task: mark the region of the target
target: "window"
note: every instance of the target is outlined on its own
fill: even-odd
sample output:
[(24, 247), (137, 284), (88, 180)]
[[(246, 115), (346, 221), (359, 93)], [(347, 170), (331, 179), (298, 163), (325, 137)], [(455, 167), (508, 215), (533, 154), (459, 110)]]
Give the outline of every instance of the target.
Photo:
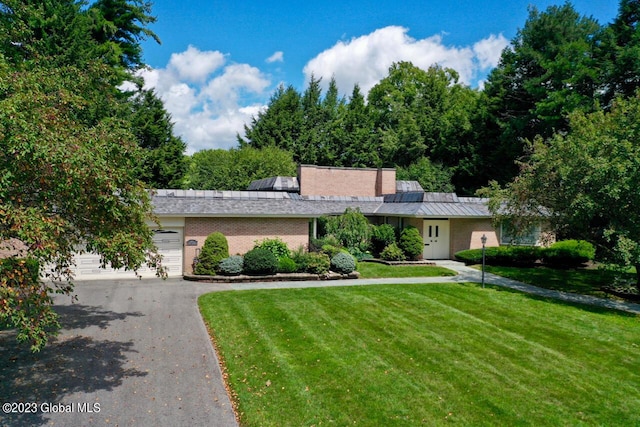
[[(506, 221), (501, 224), (500, 243), (502, 245), (515, 245), (534, 246), (539, 242), (541, 234), (541, 228), (538, 224), (523, 232), (514, 233), (514, 227), (508, 222)], [(517, 237), (513, 236), (517, 233)]]

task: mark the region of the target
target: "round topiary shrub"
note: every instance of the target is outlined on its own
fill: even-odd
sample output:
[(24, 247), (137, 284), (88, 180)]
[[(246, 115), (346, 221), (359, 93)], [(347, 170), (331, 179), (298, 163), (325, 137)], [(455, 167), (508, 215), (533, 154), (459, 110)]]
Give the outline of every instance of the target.
[(278, 272), (285, 273), (294, 273), (298, 270), (298, 266), (294, 260), (288, 257), (283, 257), (279, 259), (278, 264)]
[(400, 237), (398, 246), (402, 249), (407, 258), (411, 260), (416, 260), (420, 259), (423, 253), (423, 249), (424, 245), (423, 239), (418, 229), (412, 226), (408, 226), (402, 230)]
[(278, 261), (273, 253), (266, 249), (260, 248), (256, 248), (251, 250), (244, 255), (244, 270), (246, 274), (255, 275), (264, 275), (276, 273), (278, 266)]
[(354, 257), (347, 253), (341, 252), (332, 257), (330, 263), (330, 267), (332, 271), (342, 274), (348, 274), (352, 272), (356, 269), (356, 263)]
[(219, 263), (217, 270), (219, 274), (231, 276), (235, 275), (239, 275), (243, 271), (244, 261), (243, 257), (238, 255), (234, 255), (224, 259)]
[(215, 275), (220, 261), (229, 257), (228, 243), (226, 238), (221, 232), (214, 232), (207, 237), (198, 257), (198, 261), (193, 272), (198, 275)]
[(380, 256), (383, 260), (390, 261), (404, 261), (406, 258), (402, 250), (396, 243), (392, 243), (383, 249)]

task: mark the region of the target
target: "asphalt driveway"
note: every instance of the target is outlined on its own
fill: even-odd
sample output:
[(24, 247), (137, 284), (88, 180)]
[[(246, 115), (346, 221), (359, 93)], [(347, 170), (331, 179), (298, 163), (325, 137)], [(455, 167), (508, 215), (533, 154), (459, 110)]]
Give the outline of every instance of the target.
[(77, 301), (72, 304), (69, 297), (57, 297), (56, 308), (60, 315), (63, 331), (41, 353), (33, 355), (26, 348), (16, 349), (14, 335), (0, 331), (0, 403), (27, 403), (21, 407), (13, 406), (17, 411), (35, 410), (31, 413), (0, 413), (0, 425), (17, 426), (53, 425), (58, 426), (237, 426), (228, 395), (224, 388), (218, 363), (196, 303), (197, 297), (205, 292), (230, 289), (227, 285), (193, 283), (175, 279), (163, 280), (146, 280), (78, 282), (76, 286)]

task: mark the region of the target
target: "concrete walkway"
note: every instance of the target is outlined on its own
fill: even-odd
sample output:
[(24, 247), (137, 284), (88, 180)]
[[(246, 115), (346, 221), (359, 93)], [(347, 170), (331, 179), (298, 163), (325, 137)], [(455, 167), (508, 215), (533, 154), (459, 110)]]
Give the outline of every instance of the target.
[[(78, 301), (72, 304), (68, 297), (56, 299), (63, 329), (59, 337), (55, 339), (39, 354), (32, 354), (26, 349), (15, 348), (15, 336), (8, 332), (0, 332), (0, 403), (31, 402), (38, 406), (34, 413), (0, 413), (0, 426), (87, 426), (100, 425), (123, 426), (237, 426), (216, 356), (197, 306), (197, 297), (207, 292), (236, 290), (319, 287), (406, 283), (481, 282), (481, 272), (451, 260), (437, 263), (458, 272), (457, 276), (449, 277), (228, 284), (211, 284), (190, 282), (179, 279), (159, 280), (130, 280), (79, 282), (76, 287)], [(640, 305), (542, 289), (486, 273), (486, 283), (545, 297), (640, 314)]]

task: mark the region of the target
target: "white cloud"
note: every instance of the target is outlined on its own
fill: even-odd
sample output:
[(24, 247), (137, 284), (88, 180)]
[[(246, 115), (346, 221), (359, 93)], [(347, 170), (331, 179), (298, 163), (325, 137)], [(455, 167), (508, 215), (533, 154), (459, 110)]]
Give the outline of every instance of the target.
[(181, 53), (175, 53), (171, 55), (169, 67), (175, 70), (178, 78), (194, 82), (203, 82), (208, 76), (225, 63), (225, 56), (221, 53), (217, 51), (209, 51), (203, 52), (195, 47), (190, 45), (187, 50)]
[(434, 64), (455, 69), (460, 74), (460, 82), (471, 85), (479, 72), (479, 68), (485, 69), (498, 58), (502, 49), (507, 43), (503, 36), (492, 36), (477, 43), (472, 47), (456, 47), (443, 44), (442, 35), (437, 35), (417, 40), (408, 35), (408, 29), (400, 26), (389, 26), (377, 30), (369, 34), (346, 41), (340, 41), (308, 62), (304, 68), (304, 73), (308, 82), (312, 74), (317, 78), (322, 77), (325, 87), (331, 77), (335, 77), (338, 87), (343, 91), (350, 91), (356, 82), (365, 93), (388, 74), (389, 67), (396, 61), (409, 61), (421, 68), (426, 69)]
[(247, 100), (256, 97), (260, 99), (267, 98), (270, 81), (260, 70), (247, 64), (226, 64), (226, 56), (218, 51), (201, 51), (191, 45), (185, 52), (173, 54), (167, 67), (162, 69), (147, 69), (140, 72), (145, 80), (145, 88), (153, 88), (163, 101), (175, 124), (174, 130), (188, 145), (188, 154), (204, 149), (229, 148), (237, 145), (236, 133), (243, 134), (244, 126), (264, 106)]
[(485, 70), (496, 67), (498, 65), (502, 51), (509, 45), (509, 41), (501, 34), (497, 36), (492, 34), (487, 38), (480, 41), (474, 44), (473, 49), (481, 69)]
[(276, 52), (268, 58), (266, 60), (267, 63), (282, 62), (284, 62), (284, 55), (282, 51), (278, 51)]

